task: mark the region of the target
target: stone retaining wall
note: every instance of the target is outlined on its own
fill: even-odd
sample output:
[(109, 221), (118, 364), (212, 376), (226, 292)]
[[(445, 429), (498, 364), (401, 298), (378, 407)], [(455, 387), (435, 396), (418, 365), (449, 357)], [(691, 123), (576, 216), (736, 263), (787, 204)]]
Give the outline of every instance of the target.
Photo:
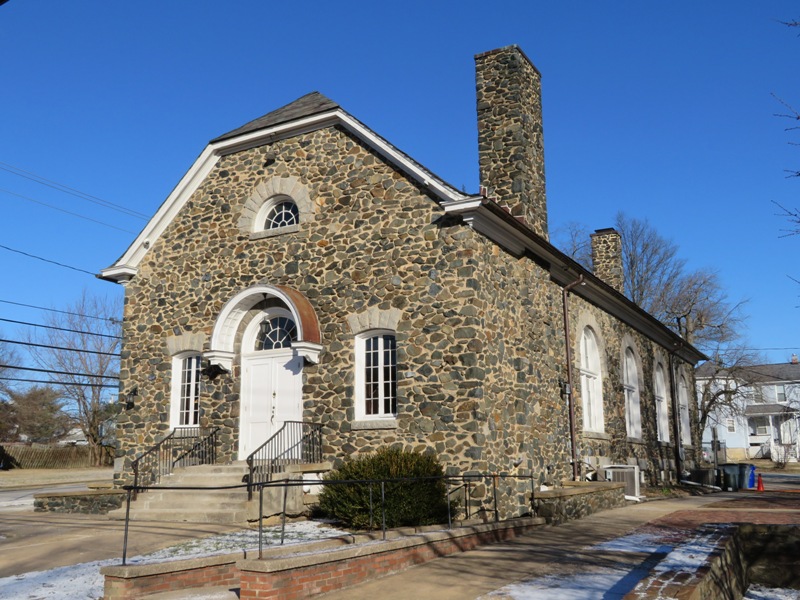
[(536, 492), (535, 501), (538, 516), (545, 518), (548, 524), (560, 524), (564, 522), (581, 518), (600, 511), (625, 505), (625, 483), (585, 482), (565, 482), (563, 487), (545, 491)]
[(35, 494), (34, 499), (34, 512), (41, 512), (79, 513), (92, 514), (105, 514), (112, 510), (121, 508), (125, 500), (126, 492), (122, 490), (95, 490), (68, 492)]

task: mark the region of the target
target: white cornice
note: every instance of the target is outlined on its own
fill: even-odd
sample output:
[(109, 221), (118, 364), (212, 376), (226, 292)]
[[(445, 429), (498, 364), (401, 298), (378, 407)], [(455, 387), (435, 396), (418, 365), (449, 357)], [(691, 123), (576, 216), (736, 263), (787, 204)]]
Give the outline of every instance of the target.
[(404, 154), (341, 109), (336, 109), (209, 144), (172, 191), (152, 218), (118, 261), (112, 266), (102, 270), (100, 274), (102, 278), (122, 283), (136, 275), (139, 265), (151, 246), (156, 242), (222, 156), (255, 147), (288, 137), (339, 124), (364, 142), (379, 154), (422, 184), (435, 196), (445, 202), (461, 201), (469, 197), (456, 191), (431, 173), (421, 167)]

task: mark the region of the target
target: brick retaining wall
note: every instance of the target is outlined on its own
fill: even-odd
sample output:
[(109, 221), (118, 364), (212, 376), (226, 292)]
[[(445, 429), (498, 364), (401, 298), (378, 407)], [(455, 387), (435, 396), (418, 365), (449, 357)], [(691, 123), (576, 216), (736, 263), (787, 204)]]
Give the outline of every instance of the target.
[(303, 598), (352, 585), (373, 578), (388, 574), (450, 554), (470, 550), (482, 545), (512, 539), (542, 525), (543, 519), (524, 518), (504, 522), (463, 526), (451, 530), (414, 533), (407, 530), (391, 532), (387, 541), (378, 542), (375, 535), (348, 536), (302, 547), (304, 554), (298, 556), (299, 546), (273, 548), (265, 553), (265, 560), (240, 559), (231, 555), (154, 564), (105, 567), (100, 570), (105, 577), (105, 600), (130, 600), (161, 592), (220, 586), (241, 587), (240, 598)]

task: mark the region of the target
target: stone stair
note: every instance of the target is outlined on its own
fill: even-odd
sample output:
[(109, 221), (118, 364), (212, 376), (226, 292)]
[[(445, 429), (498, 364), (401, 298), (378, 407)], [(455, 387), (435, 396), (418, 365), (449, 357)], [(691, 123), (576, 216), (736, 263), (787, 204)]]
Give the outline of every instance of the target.
[[(247, 490), (244, 483), (248, 470), (247, 464), (243, 461), (225, 465), (205, 465), (179, 468), (171, 475), (163, 479), (156, 488), (140, 494), (131, 504), (130, 519), (140, 521), (240, 524), (258, 520), (258, 494), (248, 503)], [(283, 479), (306, 481), (304, 486), (290, 486), (287, 497), (287, 514), (294, 516), (305, 513), (318, 501), (319, 485), (315, 483), (331, 468), (330, 462), (287, 466), (285, 473), (273, 476), (276, 481)], [(263, 503), (263, 518), (279, 514), (283, 507), (282, 487), (265, 488)], [(110, 519), (124, 520), (126, 513), (124, 503), (122, 508), (108, 513)], [(242, 486), (231, 489), (207, 489), (226, 486)], [(202, 489), (158, 489), (159, 487), (172, 488), (206, 488)]]
[[(158, 487), (205, 488), (225, 486), (243, 486), (243, 479), (248, 471), (246, 463), (238, 462), (227, 465), (205, 465), (179, 468), (171, 475), (163, 479), (157, 488), (140, 494), (135, 501), (131, 503), (130, 519), (140, 521), (186, 522), (227, 524), (246, 523), (248, 516), (247, 489), (243, 487), (222, 490), (214, 489), (159, 490)], [(110, 519), (125, 519), (125, 507), (108, 513)]]

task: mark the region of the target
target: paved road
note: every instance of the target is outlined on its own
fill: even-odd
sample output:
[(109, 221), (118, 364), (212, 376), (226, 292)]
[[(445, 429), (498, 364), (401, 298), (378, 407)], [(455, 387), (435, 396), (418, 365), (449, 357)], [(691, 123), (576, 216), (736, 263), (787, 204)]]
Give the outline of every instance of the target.
[(762, 472), (762, 478), (766, 492), (771, 490), (778, 491), (786, 490), (787, 491), (796, 490), (800, 491), (800, 473), (775, 472)]

